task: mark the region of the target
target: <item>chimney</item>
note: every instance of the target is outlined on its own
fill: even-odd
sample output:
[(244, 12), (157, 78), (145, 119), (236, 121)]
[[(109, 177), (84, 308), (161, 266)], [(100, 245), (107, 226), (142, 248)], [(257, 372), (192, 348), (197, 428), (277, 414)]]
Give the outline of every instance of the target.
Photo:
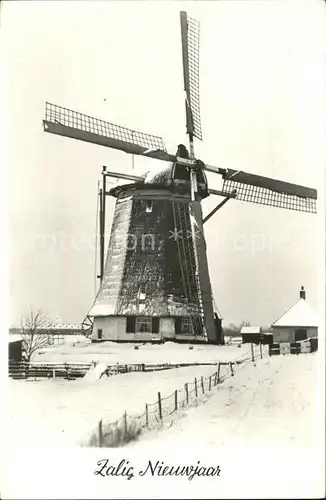
[(305, 301), (306, 297), (306, 291), (304, 290), (304, 286), (301, 286), (300, 295), (300, 299), (304, 299)]

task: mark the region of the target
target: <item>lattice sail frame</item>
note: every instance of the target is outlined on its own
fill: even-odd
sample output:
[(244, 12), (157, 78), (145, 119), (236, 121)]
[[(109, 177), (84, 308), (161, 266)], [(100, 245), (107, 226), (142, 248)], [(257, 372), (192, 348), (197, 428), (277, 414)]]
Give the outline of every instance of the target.
[[(200, 140), (202, 140), (202, 135), (200, 111), (199, 63), (200, 37), (200, 24), (198, 21), (187, 16), (185, 12), (180, 12), (182, 43), (183, 60), (184, 80), (184, 89), (186, 93), (186, 97), (188, 108), (187, 119), (187, 131)], [(188, 113), (190, 113), (191, 124), (188, 123), (189, 118)]]
[(58, 124), (71, 129), (101, 136), (111, 139), (138, 146), (148, 149), (166, 151), (163, 139), (160, 137), (140, 132), (130, 129), (93, 117), (47, 102), (46, 101), (45, 117), (45, 121), (54, 124)]
[(230, 193), (236, 188), (236, 199), (240, 201), (244, 201), (263, 205), (304, 212), (313, 213), (317, 213), (316, 203), (316, 199), (312, 198), (298, 196), (284, 192), (277, 192), (260, 186), (234, 181), (230, 179), (224, 179), (222, 190), (223, 192)]

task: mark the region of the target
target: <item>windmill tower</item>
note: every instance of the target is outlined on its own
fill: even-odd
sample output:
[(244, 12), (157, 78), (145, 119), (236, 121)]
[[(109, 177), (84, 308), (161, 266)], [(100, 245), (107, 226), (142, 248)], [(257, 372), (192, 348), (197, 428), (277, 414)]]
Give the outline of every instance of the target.
[[(201, 213), (200, 200), (208, 196), (206, 176), (203, 171), (198, 170), (196, 177), (198, 187), (197, 200), (191, 202), (191, 194), (189, 174), (177, 161), (154, 174), (151, 172), (135, 182), (112, 188), (108, 193), (116, 198), (116, 203), (107, 257), (100, 289), (89, 315), (95, 318), (95, 329), (104, 331), (110, 326), (110, 332), (116, 332), (115, 340), (135, 340), (171, 338), (171, 339), (214, 342), (216, 337), (212, 299), (208, 270), (206, 250), (202, 224), (197, 225), (195, 212)], [(186, 148), (179, 146), (179, 153), (187, 154)]]
[[(103, 167), (100, 195), (100, 288), (87, 317), (93, 320), (93, 340), (135, 341), (172, 339), (178, 341), (220, 343), (220, 319), (214, 307), (207, 261), (206, 245), (203, 227), (204, 223), (231, 198), (293, 210), (315, 213), (317, 192), (313, 189), (240, 171), (229, 170), (208, 165), (195, 158), (194, 139), (202, 140), (199, 94), (199, 23), (180, 12), (187, 134), (189, 138), (189, 147), (180, 144), (176, 153), (172, 155), (166, 151), (162, 138), (129, 129), (46, 102), (44, 131), (120, 150), (133, 155), (140, 155), (161, 160), (168, 163), (159, 171), (152, 171), (141, 177), (124, 173), (109, 172)], [(109, 245), (105, 262), (105, 203), (107, 195), (115, 196), (116, 202)], [(201, 201), (210, 195), (218, 195), (224, 198), (208, 216), (203, 219)], [(222, 192), (211, 189), (207, 186), (206, 170), (221, 175), (223, 179)], [(107, 191), (106, 182), (107, 177), (115, 177), (129, 181)]]

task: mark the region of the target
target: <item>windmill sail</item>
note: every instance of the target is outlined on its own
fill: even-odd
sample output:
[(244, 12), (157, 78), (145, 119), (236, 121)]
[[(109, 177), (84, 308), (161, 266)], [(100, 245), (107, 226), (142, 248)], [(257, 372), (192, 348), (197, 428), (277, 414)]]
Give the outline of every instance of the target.
[[(162, 137), (140, 132), (130, 129), (56, 105), (46, 102), (45, 118), (43, 122), (45, 131), (51, 133), (68, 137), (119, 150), (127, 153), (145, 156), (169, 162), (175, 162), (177, 158), (167, 152)], [(201, 169), (223, 175), (224, 180), (222, 192), (211, 189), (210, 194), (221, 194), (226, 196), (236, 190), (236, 199), (261, 204), (293, 210), (316, 213), (317, 190), (293, 184), (278, 180), (247, 173), (242, 171), (228, 170), (201, 163)]]
[(199, 43), (200, 27), (199, 22), (188, 17), (186, 12), (180, 12), (181, 31), (182, 43), (183, 68), (184, 80), (184, 88), (186, 95), (186, 107), (187, 133), (202, 140), (202, 135), (200, 113), (199, 84)]
[(140, 132), (130, 129), (102, 120), (47, 102), (45, 112), (45, 118), (43, 121), (45, 131), (56, 134), (117, 149), (131, 154), (148, 155), (152, 152), (151, 157), (159, 157), (161, 153), (165, 159), (166, 153), (166, 149), (162, 138), (157, 136)]
[(294, 184), (279, 180), (256, 175), (240, 171), (227, 170), (223, 177), (224, 179), (222, 191), (230, 194), (235, 188), (237, 200), (244, 201), (292, 210), (312, 213), (316, 213), (316, 207), (317, 191), (314, 189)]

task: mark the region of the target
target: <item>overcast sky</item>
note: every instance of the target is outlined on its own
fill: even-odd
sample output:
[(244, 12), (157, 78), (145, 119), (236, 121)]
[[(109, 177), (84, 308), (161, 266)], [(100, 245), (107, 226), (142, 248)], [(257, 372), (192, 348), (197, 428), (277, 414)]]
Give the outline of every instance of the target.
[[(169, 151), (174, 153), (178, 143), (186, 141), (179, 18), (181, 9), (201, 22), (201, 106), (203, 143), (195, 142), (196, 157), (219, 167), (239, 169), (317, 188), (321, 197), (324, 190), (324, 129), (325, 49), (323, 2), (232, 1), (228, 2), (121, 2), (113, 1), (11, 2), (2, 3), (2, 37), (7, 57), (10, 208), (10, 325), (19, 324), (20, 315), (31, 305), (58, 316), (65, 322), (81, 323), (94, 299), (94, 250), (97, 182), (103, 164), (110, 170), (132, 172), (131, 158), (124, 153), (42, 132), (45, 100), (128, 127), (162, 136)], [(271, 324), (298, 298), (300, 285), (305, 285), (309, 302), (321, 312), (324, 269), (323, 247), (324, 220), (323, 205), (319, 216), (231, 201), (205, 225), (211, 277), (216, 303), (226, 323), (248, 320), (253, 324)], [(135, 174), (157, 165), (156, 161), (135, 157)], [(109, 233), (114, 204), (114, 199), (107, 199), (107, 229)], [(207, 213), (220, 199), (213, 196), (203, 202), (203, 213)], [(209, 175), (210, 187), (220, 188), (219, 176)]]

